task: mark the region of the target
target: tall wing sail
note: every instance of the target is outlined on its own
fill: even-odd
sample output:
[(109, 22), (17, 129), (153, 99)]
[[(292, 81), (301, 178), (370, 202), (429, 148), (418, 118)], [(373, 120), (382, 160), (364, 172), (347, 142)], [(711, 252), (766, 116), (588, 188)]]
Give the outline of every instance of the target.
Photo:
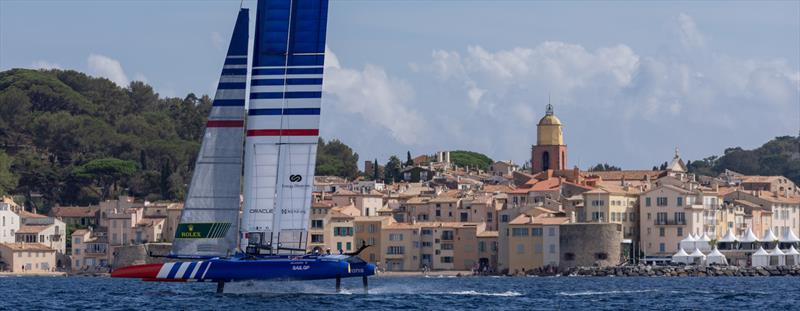
[(244, 205), (241, 230), (243, 234), (242, 245), (252, 244), (271, 245), (273, 252), (279, 252), (277, 247), (302, 249), (307, 231), (319, 128), (328, 0), (262, 0), (258, 2), (253, 62), (245, 148)]
[(196, 161), (195, 168), (172, 248), (172, 255), (195, 256), (226, 256), (232, 254), (238, 243), (239, 199), (241, 178), (244, 125), (244, 119), (248, 58), (249, 9), (240, 9), (211, 110), (209, 115), (201, 148)]

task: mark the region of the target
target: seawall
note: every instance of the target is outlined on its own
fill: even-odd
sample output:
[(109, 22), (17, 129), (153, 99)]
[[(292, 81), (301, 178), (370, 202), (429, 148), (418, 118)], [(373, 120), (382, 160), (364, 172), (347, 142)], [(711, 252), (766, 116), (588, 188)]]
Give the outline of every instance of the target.
[(778, 266), (756, 267), (722, 266), (647, 266), (642, 265), (638, 266), (606, 267), (575, 267), (561, 272), (560, 274), (566, 276), (615, 276), (619, 277), (632, 276), (667, 276), (690, 277), (719, 276), (800, 276), (800, 266)]

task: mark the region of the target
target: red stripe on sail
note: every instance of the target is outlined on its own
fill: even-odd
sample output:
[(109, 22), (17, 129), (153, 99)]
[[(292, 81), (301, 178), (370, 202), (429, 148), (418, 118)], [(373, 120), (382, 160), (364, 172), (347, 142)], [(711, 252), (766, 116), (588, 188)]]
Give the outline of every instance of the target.
[(244, 123), (244, 121), (240, 120), (209, 120), (206, 126), (210, 128), (218, 128), (239, 127), (243, 127)]
[(317, 129), (262, 129), (255, 130), (247, 130), (247, 136), (315, 136), (319, 135), (319, 130)]

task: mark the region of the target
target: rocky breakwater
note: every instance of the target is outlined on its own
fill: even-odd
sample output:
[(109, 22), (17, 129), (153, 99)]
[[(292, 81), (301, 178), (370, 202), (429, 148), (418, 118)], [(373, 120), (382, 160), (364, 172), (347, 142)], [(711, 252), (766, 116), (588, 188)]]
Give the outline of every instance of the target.
[(606, 267), (576, 267), (560, 273), (565, 276), (614, 276), (618, 277), (635, 276), (643, 277), (648, 276), (675, 276), (679, 277), (730, 276), (800, 276), (800, 266), (741, 267), (735, 266), (651, 266), (640, 265), (636, 266)]

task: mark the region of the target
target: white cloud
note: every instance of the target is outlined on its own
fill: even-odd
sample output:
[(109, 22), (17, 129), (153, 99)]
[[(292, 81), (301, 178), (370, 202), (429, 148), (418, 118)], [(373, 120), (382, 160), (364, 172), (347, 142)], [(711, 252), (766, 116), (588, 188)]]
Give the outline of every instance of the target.
[(384, 128), (400, 143), (407, 144), (419, 143), (426, 127), (426, 121), (414, 110), (408, 106), (414, 95), (413, 89), (407, 82), (388, 75), (383, 68), (372, 65), (367, 65), (361, 70), (342, 67), (333, 51), (327, 50), (324, 90), (330, 96), (326, 96), (326, 105), (333, 106), (333, 109), (360, 116), (364, 122)]
[(679, 33), (681, 42), (684, 47), (688, 49), (701, 48), (705, 48), (705, 38), (703, 34), (698, 30), (693, 18), (685, 13), (680, 13), (677, 18), (679, 26)]
[(63, 69), (60, 65), (56, 63), (52, 63), (44, 60), (39, 60), (32, 63), (31, 67), (35, 69), (43, 69), (47, 70), (52, 69)]
[(129, 80), (124, 71), (119, 61), (103, 55), (95, 54), (91, 54), (88, 58), (88, 65), (90, 74), (107, 78), (121, 87), (127, 87), (129, 84)]
[(212, 45), (215, 49), (220, 50), (224, 48), (225, 46), (225, 41), (226, 41), (222, 35), (218, 32), (214, 31), (215, 32), (211, 32), (210, 36)]

